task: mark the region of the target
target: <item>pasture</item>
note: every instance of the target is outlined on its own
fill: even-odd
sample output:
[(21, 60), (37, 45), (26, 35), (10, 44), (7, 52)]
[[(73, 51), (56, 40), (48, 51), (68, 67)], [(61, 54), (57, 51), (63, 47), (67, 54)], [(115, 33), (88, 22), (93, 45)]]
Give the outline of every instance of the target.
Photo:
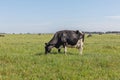
[(62, 53), (57, 53), (57, 50), (55, 49), (52, 50), (51, 54), (45, 55), (44, 52), (44, 43), (49, 41), (53, 35), (51, 34), (44, 34), (40, 35), (34, 34), (6, 34), (5, 37), (0, 37), (0, 80), (120, 80), (120, 35), (112, 34), (107, 34), (99, 35), (95, 34), (91, 37), (87, 38), (86, 36), (85, 40), (83, 54), (84, 55), (79, 55), (79, 51), (77, 49), (73, 48), (69, 48), (67, 53), (67, 57), (66, 54), (65, 56), (62, 49)]

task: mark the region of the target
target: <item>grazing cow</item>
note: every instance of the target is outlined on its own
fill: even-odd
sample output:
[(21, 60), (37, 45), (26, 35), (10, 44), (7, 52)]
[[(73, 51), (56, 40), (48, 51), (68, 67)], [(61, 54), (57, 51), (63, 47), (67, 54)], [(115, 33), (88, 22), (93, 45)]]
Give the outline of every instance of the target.
[(87, 38), (90, 37), (92, 37), (92, 34), (88, 34)]
[(66, 55), (67, 49), (67, 47), (74, 47), (80, 50), (80, 54), (82, 54), (83, 46), (84, 38), (84, 34), (83, 33), (78, 31), (77, 29), (77, 31), (67, 30), (61, 30), (63, 31), (59, 31), (55, 33), (53, 38), (47, 43), (45, 43), (45, 54), (49, 53), (53, 47), (57, 48), (59, 53), (61, 49), (62, 46), (64, 49), (64, 51)]
[(5, 35), (1, 34), (0, 33), (0, 37), (5, 37)]

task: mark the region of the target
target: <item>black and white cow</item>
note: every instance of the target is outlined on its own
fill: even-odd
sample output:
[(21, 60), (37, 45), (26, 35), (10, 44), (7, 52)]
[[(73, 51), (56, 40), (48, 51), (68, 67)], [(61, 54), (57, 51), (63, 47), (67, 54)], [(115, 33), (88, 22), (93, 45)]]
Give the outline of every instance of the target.
[(57, 48), (59, 53), (61, 49), (62, 46), (64, 49), (64, 51), (66, 55), (67, 49), (67, 47), (74, 47), (78, 49), (79, 49), (80, 53), (81, 54), (82, 54), (83, 46), (84, 38), (84, 34), (81, 32), (77, 30), (76, 31), (70, 30), (61, 30), (63, 31), (59, 31), (55, 33), (53, 38), (47, 43), (45, 43), (45, 54), (49, 53), (53, 47)]

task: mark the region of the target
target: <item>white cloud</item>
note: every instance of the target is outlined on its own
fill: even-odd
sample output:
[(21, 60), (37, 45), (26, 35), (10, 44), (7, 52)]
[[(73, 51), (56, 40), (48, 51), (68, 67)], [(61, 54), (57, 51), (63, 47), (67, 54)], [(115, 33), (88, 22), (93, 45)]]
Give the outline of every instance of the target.
[(113, 19), (120, 19), (120, 16), (105, 16), (106, 18)]

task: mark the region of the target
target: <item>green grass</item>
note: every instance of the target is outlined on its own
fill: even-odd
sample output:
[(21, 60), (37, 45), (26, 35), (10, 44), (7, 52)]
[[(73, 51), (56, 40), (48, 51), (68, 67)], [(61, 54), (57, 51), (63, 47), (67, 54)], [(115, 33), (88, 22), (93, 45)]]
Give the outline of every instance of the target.
[(57, 50), (54, 48), (52, 51), (53, 54), (44, 55), (44, 43), (49, 41), (53, 35), (38, 35), (32, 34), (21, 35), (13, 34), (15, 35), (10, 34), (12, 35), (5, 35), (5, 37), (0, 37), (0, 80), (120, 80), (120, 35), (112, 34), (97, 35), (93, 35), (93, 37), (87, 38), (85, 38), (85, 41), (83, 55), (79, 55), (79, 51), (78, 50), (73, 48), (69, 48), (68, 51), (67, 56), (63, 54), (63, 49), (62, 48), (62, 53), (58, 54), (57, 55)]

